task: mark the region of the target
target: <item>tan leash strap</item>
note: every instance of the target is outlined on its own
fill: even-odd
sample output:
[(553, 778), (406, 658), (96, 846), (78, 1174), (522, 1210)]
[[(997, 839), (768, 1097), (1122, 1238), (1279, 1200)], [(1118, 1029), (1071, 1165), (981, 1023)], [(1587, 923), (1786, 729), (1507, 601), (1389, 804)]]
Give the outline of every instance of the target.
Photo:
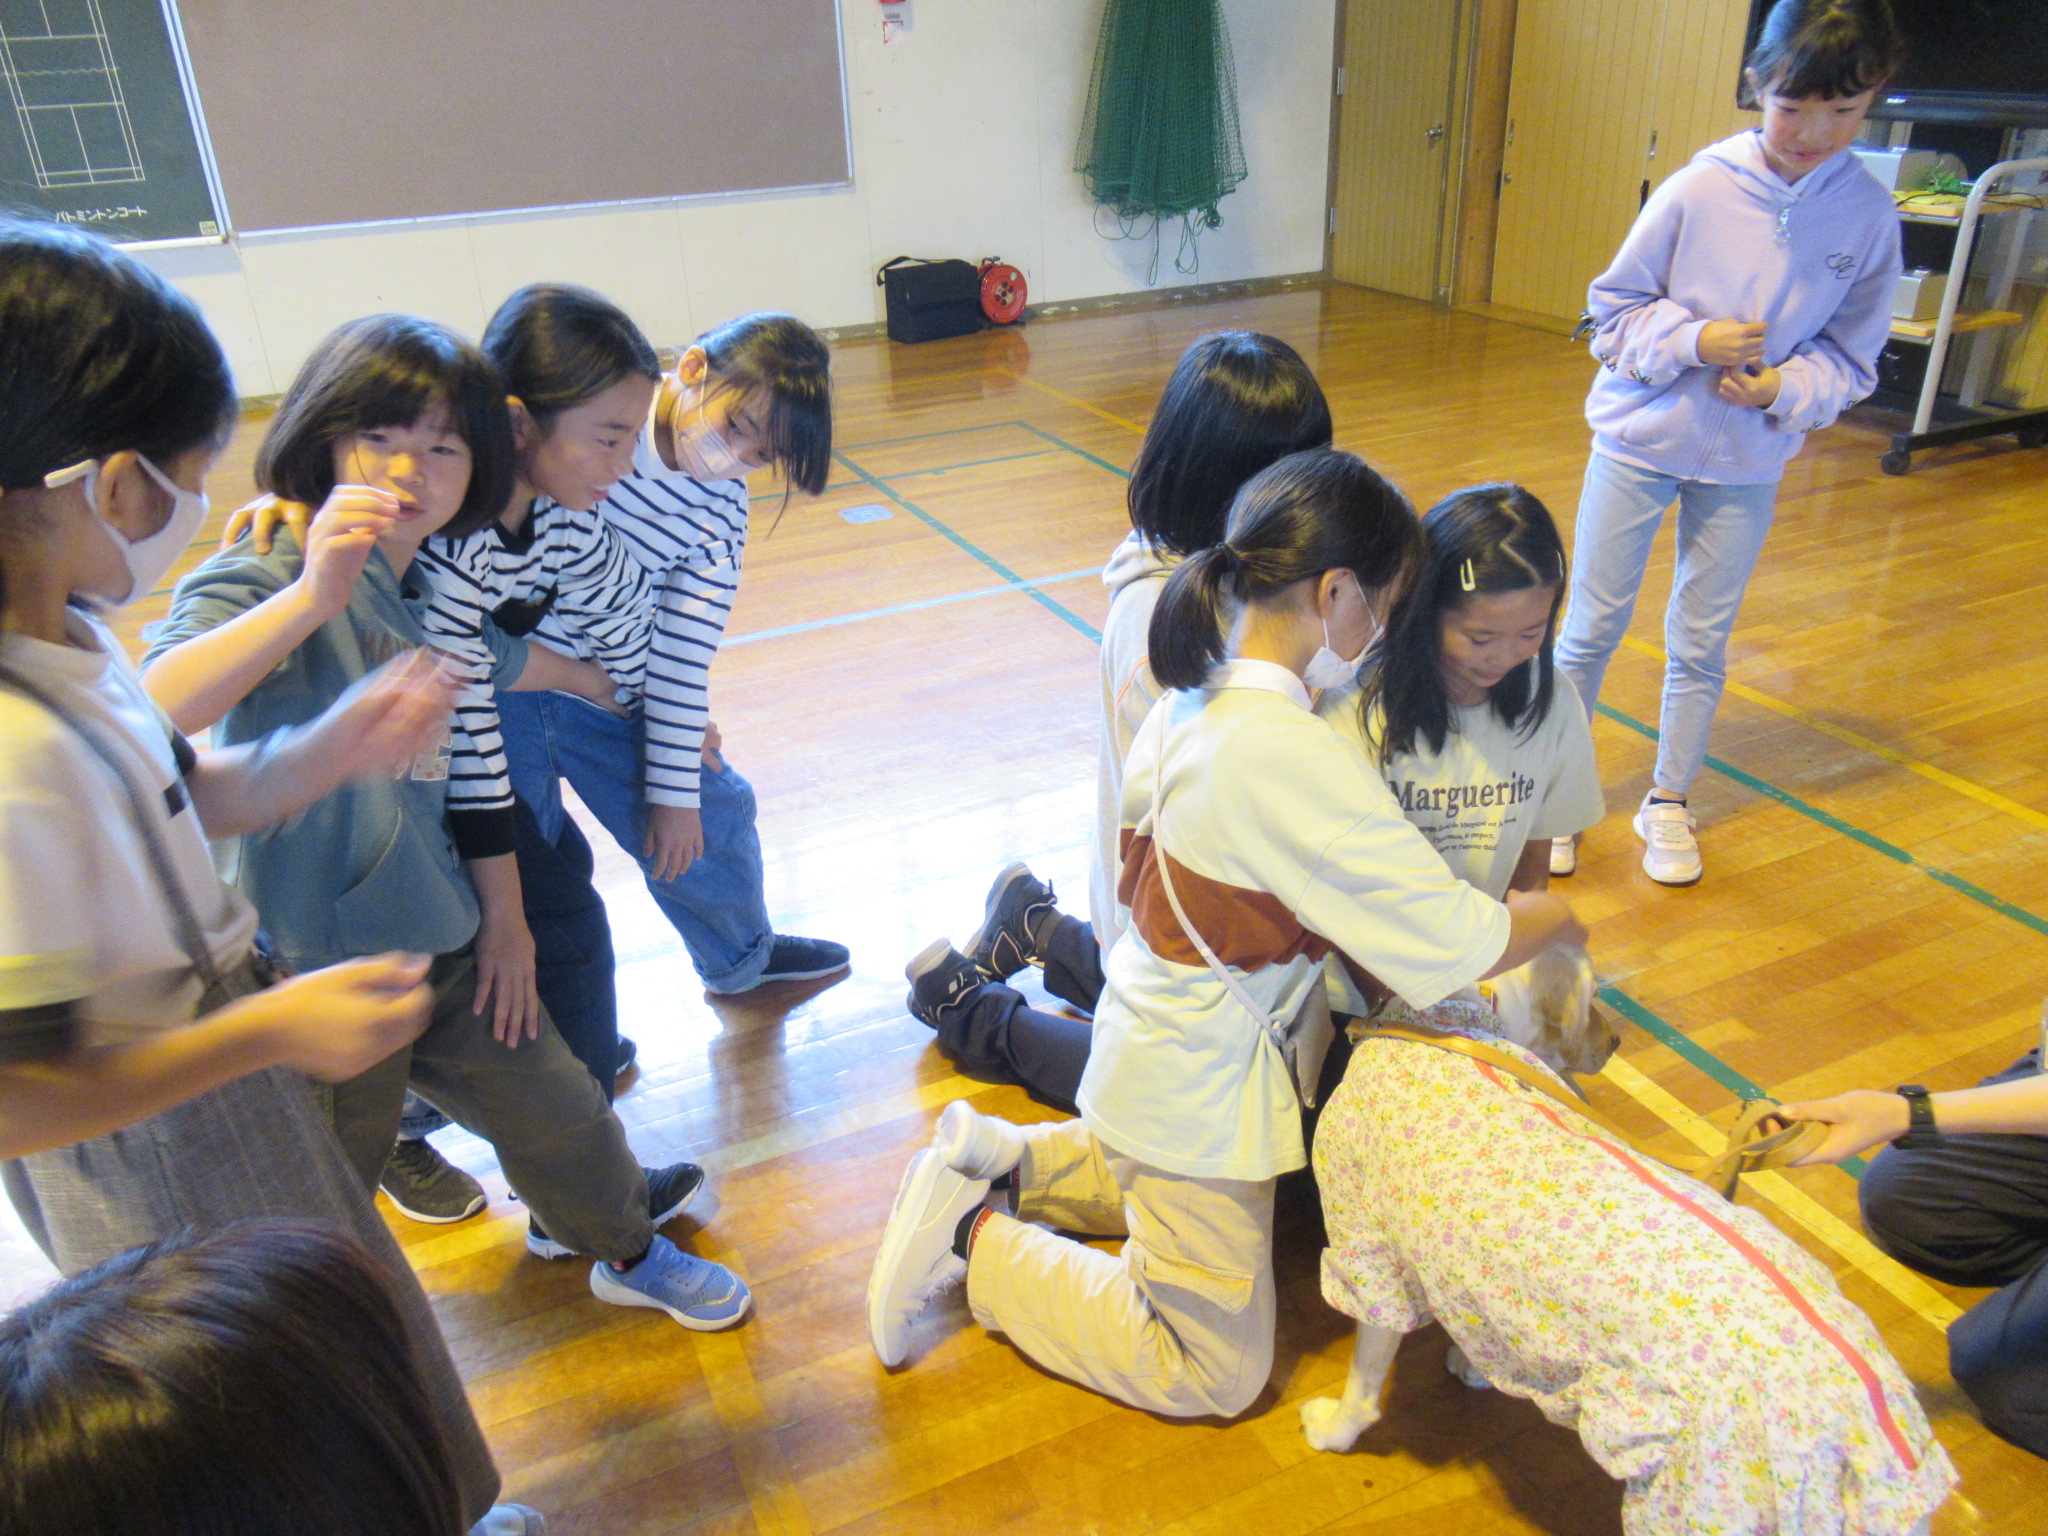
[(1777, 1119), (1775, 1100), (1747, 1100), (1722, 1153), (1709, 1157), (1676, 1159), (1652, 1152), (1581, 1095), (1508, 1052), (1468, 1037), (1404, 1025), (1380, 1024), (1361, 1032), (1360, 1039), (1382, 1037), (1420, 1044), (1469, 1057), (1506, 1074), (1584, 1118), (1637, 1153), (1696, 1178), (1732, 1200), (1742, 1174), (1788, 1165), (1817, 1147), (1827, 1134), (1827, 1126), (1817, 1122), (1788, 1122)]

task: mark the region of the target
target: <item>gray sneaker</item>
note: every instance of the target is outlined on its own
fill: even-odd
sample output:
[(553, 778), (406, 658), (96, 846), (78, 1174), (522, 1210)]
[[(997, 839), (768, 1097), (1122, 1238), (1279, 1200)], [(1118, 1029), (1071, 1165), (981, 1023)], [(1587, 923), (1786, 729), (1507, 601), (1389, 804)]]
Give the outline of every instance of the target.
[(473, 1176), (449, 1163), (425, 1138), (396, 1140), (379, 1180), (380, 1187), (404, 1215), (422, 1223), (445, 1224), (462, 1221), (482, 1210), (488, 1202), (483, 1188)]

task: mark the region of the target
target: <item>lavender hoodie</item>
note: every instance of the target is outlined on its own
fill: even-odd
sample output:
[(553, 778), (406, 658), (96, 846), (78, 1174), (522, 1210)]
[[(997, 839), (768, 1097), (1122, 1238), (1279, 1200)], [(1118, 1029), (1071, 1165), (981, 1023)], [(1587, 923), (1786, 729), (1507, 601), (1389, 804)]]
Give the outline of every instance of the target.
[[(1598, 452), (1644, 470), (1707, 483), (1752, 484), (1777, 481), (1807, 432), (1825, 427), (1875, 388), (1875, 359), (1887, 340), (1900, 261), (1897, 213), (1892, 198), (1846, 151), (1789, 185), (1766, 163), (1759, 131), (1751, 129), (1705, 148), (1651, 196), (1608, 270), (1590, 286), (1588, 305), (1597, 327), (1591, 349), (1606, 371), (1597, 376), (1585, 406)], [(1780, 369), (1783, 386), (1769, 410), (1728, 404), (1715, 394), (1721, 370), (1700, 365), (1696, 343), (1707, 322), (1722, 319), (1766, 322), (1765, 362)]]

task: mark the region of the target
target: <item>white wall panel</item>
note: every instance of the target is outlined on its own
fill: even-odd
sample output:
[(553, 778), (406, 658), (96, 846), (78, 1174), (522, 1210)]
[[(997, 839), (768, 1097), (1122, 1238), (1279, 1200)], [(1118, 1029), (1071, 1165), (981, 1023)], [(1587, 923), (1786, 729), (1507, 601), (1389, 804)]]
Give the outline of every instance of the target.
[[(1034, 301), (1048, 302), (1144, 289), (1151, 247), (1102, 239), (1072, 162), (1103, 0), (914, 0), (911, 30), (884, 46), (874, 0), (843, 0), (856, 186), (849, 192), (517, 215), (248, 239), (215, 251), (161, 251), (145, 257), (194, 296), (222, 336), (245, 394), (280, 392), (316, 340), (341, 321), (379, 308), (411, 309), (474, 334), (506, 292), (524, 282), (553, 278), (592, 285), (630, 309), (659, 345), (674, 345), (734, 314), (761, 307), (786, 308), (822, 327), (869, 323), (883, 316), (873, 268), (896, 253), (976, 258), (997, 253), (1026, 271)], [(1322, 267), (1335, 0), (1223, 0), (1238, 66), (1240, 107), (1249, 177), (1222, 205), (1225, 226), (1202, 236), (1197, 278), (1173, 271), (1177, 226), (1168, 230), (1154, 286), (1283, 275)], [(650, 132), (689, 134), (691, 102), (649, 104)]]

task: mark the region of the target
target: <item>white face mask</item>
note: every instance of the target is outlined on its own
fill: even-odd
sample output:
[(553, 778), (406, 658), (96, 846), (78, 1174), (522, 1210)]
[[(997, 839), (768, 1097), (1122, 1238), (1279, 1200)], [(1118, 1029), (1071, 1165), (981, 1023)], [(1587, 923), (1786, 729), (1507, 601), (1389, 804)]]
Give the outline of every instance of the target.
[(1324, 643), (1309, 660), (1303, 670), (1303, 681), (1310, 690), (1321, 692), (1341, 687), (1355, 679), (1370, 647), (1370, 640), (1363, 644), (1356, 655), (1348, 659), (1339, 655), (1330, 647), (1327, 619), (1323, 623)]
[[(210, 505), (206, 494), (183, 489), (147, 458), (138, 454), (137, 461), (150, 478), (173, 498), (172, 512), (161, 529), (145, 538), (132, 541), (102, 518), (102, 523), (121, 552), (131, 578), (126, 594), (111, 600), (120, 606), (151, 593), (197, 534)], [(101, 465), (95, 460), (53, 472), (45, 477), (45, 485), (53, 489), (83, 479), (86, 501), (97, 517), (96, 493)]]
[(706, 482), (729, 479), (744, 479), (753, 471), (731, 447), (722, 432), (708, 421), (705, 408), (707, 391), (702, 383), (696, 389), (695, 420), (686, 426), (675, 421), (682, 409), (680, 399), (672, 411), (670, 426), (679, 468), (695, 479)]

